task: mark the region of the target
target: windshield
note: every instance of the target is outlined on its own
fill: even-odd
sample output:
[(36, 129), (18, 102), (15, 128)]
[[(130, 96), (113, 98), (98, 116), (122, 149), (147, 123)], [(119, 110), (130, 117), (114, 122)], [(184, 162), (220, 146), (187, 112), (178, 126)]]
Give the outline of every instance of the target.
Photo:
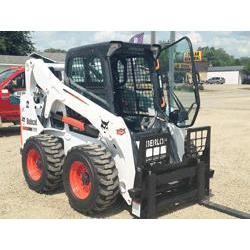
[(15, 70), (9, 70), (11, 69), (7, 70), (6, 70), (0, 73), (0, 83), (4, 81), (5, 80), (15, 72)]
[(199, 108), (199, 96), (195, 72), (194, 67), (193, 54), (190, 41), (186, 38), (183, 38), (178, 41), (162, 50), (159, 57), (160, 63), (160, 71), (162, 78), (165, 83), (165, 97), (167, 97), (166, 101), (168, 104), (166, 111), (167, 116), (169, 116), (169, 121), (174, 123), (180, 127), (187, 127), (193, 125)]

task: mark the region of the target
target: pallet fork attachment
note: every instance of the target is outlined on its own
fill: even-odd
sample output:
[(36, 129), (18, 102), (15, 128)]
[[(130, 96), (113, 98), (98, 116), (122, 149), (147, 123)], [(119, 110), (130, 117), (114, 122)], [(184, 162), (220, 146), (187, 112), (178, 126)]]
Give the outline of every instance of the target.
[(249, 214), (209, 201), (208, 198), (210, 194), (210, 178), (212, 178), (215, 171), (210, 169), (210, 136), (211, 134), (210, 127), (202, 127), (198, 128), (187, 129), (187, 149), (191, 145), (192, 152), (187, 152), (189, 155), (194, 153), (194, 146), (199, 159), (200, 160), (194, 159), (185, 163), (175, 164), (170, 164), (168, 156), (170, 145), (169, 135), (165, 133), (165, 143), (167, 148), (166, 153), (166, 162), (162, 161), (157, 165), (150, 166), (150, 158), (149, 160), (145, 158), (145, 153), (147, 149), (147, 141), (153, 138), (157, 138), (156, 135), (141, 137), (140, 140), (140, 149), (139, 147), (140, 162), (138, 162), (141, 167), (137, 173), (135, 181), (135, 188), (130, 190), (130, 194), (133, 200), (132, 208), (132, 212), (136, 217), (145, 218), (154, 218), (162, 211), (167, 208), (172, 208), (180, 204), (184, 204), (187, 202), (192, 202), (220, 212), (225, 213), (238, 218), (250, 218)]
[(240, 211), (226, 206), (216, 203), (212, 202), (208, 200), (205, 200), (200, 202), (200, 205), (202, 205), (210, 209), (212, 209), (218, 211), (222, 213), (228, 214), (228, 215), (242, 219), (250, 219), (250, 214), (245, 212)]
[[(240, 211), (217, 203), (211, 202), (206, 194), (206, 181), (208, 177), (205, 171), (206, 167), (205, 163), (200, 163), (193, 167), (188, 167), (175, 170), (170, 173), (162, 174), (158, 176), (150, 171), (145, 179), (144, 185), (145, 189), (142, 195), (143, 199), (143, 203), (139, 201), (137, 204), (142, 204), (141, 209), (141, 215), (136, 217), (147, 218), (155, 218), (159, 212), (164, 211), (165, 208), (173, 206), (177, 204), (181, 204), (188, 201), (192, 202), (196, 202), (200, 205), (204, 206), (207, 208), (215, 210), (229, 215), (237, 218), (244, 219), (250, 219), (250, 214), (245, 212)], [(165, 182), (173, 181), (181, 178), (188, 178), (192, 177), (197, 178), (196, 186), (191, 188), (188, 190), (181, 190), (177, 192), (169, 193), (164, 196), (157, 196), (157, 184)], [(143, 192), (137, 188), (137, 194), (132, 192), (132, 196), (138, 201), (138, 194)], [(211, 176), (213, 171), (211, 170), (209, 174)]]
[[(138, 217), (145, 218), (153, 218), (166, 208), (170, 208), (190, 201), (193, 201), (198, 203), (204, 199), (209, 193), (209, 180), (213, 175), (213, 170), (210, 170), (209, 160), (210, 134), (210, 127), (200, 127), (188, 132), (187, 144), (192, 143), (192, 149), (194, 152), (194, 146), (200, 150), (201, 160), (198, 160), (198, 154), (195, 159), (188, 156), (185, 162), (175, 163), (170, 163), (170, 152), (171, 144), (170, 135), (167, 133), (163, 135), (141, 135), (138, 139), (140, 142), (138, 164), (139, 169), (136, 175), (134, 189), (130, 189), (130, 194), (136, 207), (140, 206), (139, 213), (134, 213), (132, 204), (132, 213)], [(151, 148), (149, 141), (153, 139), (156, 140), (161, 140), (158, 138), (163, 138), (161, 147), (167, 146), (165, 151), (164, 149), (164, 154), (158, 154), (157, 156), (147, 153), (148, 150), (156, 151), (153, 145)], [(197, 137), (198, 132), (202, 134)], [(195, 134), (195, 138), (192, 137), (190, 136)], [(189, 154), (193, 152), (185, 152)], [(150, 158), (146, 156), (150, 154)], [(203, 143), (200, 142), (204, 139)]]

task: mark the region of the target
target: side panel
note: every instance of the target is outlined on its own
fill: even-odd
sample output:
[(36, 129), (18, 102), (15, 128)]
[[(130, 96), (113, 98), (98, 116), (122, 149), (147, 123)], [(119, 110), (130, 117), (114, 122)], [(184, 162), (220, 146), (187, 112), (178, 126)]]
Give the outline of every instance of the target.
[[(99, 130), (100, 136), (95, 142), (104, 143), (112, 153), (118, 170), (119, 178), (122, 188), (122, 194), (128, 204), (131, 204), (131, 200), (128, 191), (129, 189), (133, 188), (135, 175), (135, 168), (132, 145), (130, 133), (122, 118), (114, 115), (75, 91), (71, 89), (58, 80), (51, 72), (42, 60), (32, 59), (26, 62), (26, 72), (27, 94), (23, 96), (21, 105), (22, 109), (22, 119), (28, 117), (33, 120), (37, 119), (37, 132), (23, 130), (23, 142), (25, 142), (29, 136), (40, 133), (44, 130), (48, 130), (52, 131), (48, 125), (46, 129), (38, 120), (33, 99), (37, 84), (46, 94), (46, 100), (45, 107), (40, 108), (44, 110), (44, 117), (49, 118), (51, 110), (52, 110), (55, 102), (59, 103), (70, 108), (82, 116), (88, 119), (95, 128)], [(65, 142), (65, 150), (66, 152), (75, 145), (86, 143), (86, 136), (76, 134), (69, 131), (66, 124), (65, 131), (59, 131)], [(27, 124), (24, 120), (22, 124), (25, 127)], [(29, 102), (29, 108), (25, 105)], [(57, 133), (56, 130), (52, 133)]]
[(21, 122), (20, 120), (21, 132), (21, 149), (29, 137), (34, 136), (40, 134), (43, 130), (44, 128), (37, 117), (37, 114), (35, 110), (35, 106), (33, 100), (33, 99), (30, 95), (26, 93), (21, 97), (20, 108), (21, 117), (20, 115)]

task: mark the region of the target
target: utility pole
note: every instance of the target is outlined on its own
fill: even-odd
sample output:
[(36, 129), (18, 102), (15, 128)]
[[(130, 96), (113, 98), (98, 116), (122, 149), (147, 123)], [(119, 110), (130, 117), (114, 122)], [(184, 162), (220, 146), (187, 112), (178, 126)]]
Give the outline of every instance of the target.
[[(174, 91), (174, 60), (174, 47), (170, 47), (169, 50), (169, 73), (168, 77), (169, 81), (169, 91), (172, 92)], [(175, 42), (175, 35), (176, 37), (175, 31), (170, 31), (170, 37), (169, 42), (171, 43)], [(174, 103), (174, 102), (173, 98), (170, 98), (170, 108), (173, 107)]]
[(155, 44), (156, 42), (156, 32), (155, 31), (151, 31), (151, 44)]
[(174, 31), (170, 31), (170, 41), (171, 43), (175, 42), (176, 36), (176, 32)]

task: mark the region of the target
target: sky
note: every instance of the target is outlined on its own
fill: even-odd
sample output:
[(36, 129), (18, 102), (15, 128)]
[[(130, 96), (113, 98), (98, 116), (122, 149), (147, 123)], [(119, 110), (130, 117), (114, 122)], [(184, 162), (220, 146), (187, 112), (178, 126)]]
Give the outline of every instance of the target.
[[(64, 49), (67, 50), (71, 48), (87, 44), (100, 42), (114, 40), (129, 41), (130, 38), (135, 34), (142, 32), (143, 31), (57, 31), (39, 31), (35, 32), (32, 32), (32, 38), (34, 43), (37, 50), (42, 51), (45, 49), (50, 48)], [(216, 48), (223, 48), (227, 52), (237, 58), (246, 56), (250, 56), (250, 31), (239, 31), (235, 32), (231, 31), (222, 31), (218, 32), (206, 31), (176, 31), (176, 37), (177, 39), (185, 35), (187, 35), (191, 40), (193, 44), (194, 48), (206, 46), (212, 46)], [(169, 31), (156, 31), (156, 37), (157, 41), (162, 40), (167, 41), (169, 38)], [(144, 38), (145, 43), (150, 42), (150, 32), (146, 30)]]

